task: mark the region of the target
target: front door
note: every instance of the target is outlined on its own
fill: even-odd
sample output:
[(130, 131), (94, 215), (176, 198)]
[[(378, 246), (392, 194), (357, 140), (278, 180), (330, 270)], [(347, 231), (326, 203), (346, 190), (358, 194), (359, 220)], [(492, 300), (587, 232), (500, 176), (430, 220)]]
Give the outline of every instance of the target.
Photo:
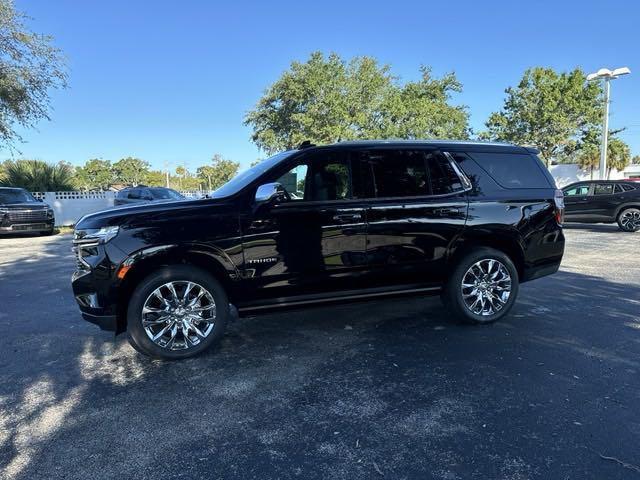
[(565, 216), (567, 220), (575, 220), (586, 219), (592, 212), (592, 206), (590, 202), (589, 191), (590, 193), (590, 184), (578, 184), (564, 189)]
[(462, 231), (466, 222), (468, 203), (466, 192), (468, 181), (456, 168), (449, 156), (441, 152), (418, 149), (391, 149), (379, 148), (359, 152), (358, 160), (369, 167), (374, 185), (375, 199), (367, 210), (368, 230), (367, 256), (373, 281), (381, 285), (437, 284), (442, 280), (446, 263), (446, 258), (452, 243)]
[(344, 153), (335, 151), (320, 151), (298, 159), (264, 182), (276, 181), (284, 187), (290, 198), (277, 203), (258, 206), (243, 221), (243, 239), (245, 280), (256, 299), (269, 298), (281, 303), (287, 303), (291, 297), (321, 295), (334, 291), (358, 288), (358, 280), (366, 266), (366, 233), (365, 204), (353, 198), (350, 161)]

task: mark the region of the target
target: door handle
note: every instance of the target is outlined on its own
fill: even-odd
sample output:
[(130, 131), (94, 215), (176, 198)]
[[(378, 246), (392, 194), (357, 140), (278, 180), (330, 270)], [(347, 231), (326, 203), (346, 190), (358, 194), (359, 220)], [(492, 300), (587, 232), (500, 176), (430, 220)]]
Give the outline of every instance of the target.
[(462, 207), (446, 207), (448, 208), (443, 208), (435, 209), (435, 214), (439, 216), (444, 216), (455, 215), (459, 214)]
[(358, 221), (362, 219), (362, 214), (358, 213), (343, 213), (341, 214), (337, 214), (333, 216), (333, 220), (335, 221), (342, 222), (349, 222)]

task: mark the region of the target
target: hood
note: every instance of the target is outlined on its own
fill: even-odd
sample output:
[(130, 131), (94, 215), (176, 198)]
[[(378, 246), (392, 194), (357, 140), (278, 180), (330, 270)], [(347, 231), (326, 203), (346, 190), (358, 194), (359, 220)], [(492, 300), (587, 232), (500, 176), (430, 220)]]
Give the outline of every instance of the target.
[(174, 217), (178, 218), (188, 213), (203, 209), (214, 209), (222, 208), (228, 203), (221, 200), (213, 199), (202, 199), (200, 200), (186, 200), (159, 202), (152, 202), (135, 205), (126, 205), (113, 207), (109, 209), (100, 211), (83, 216), (76, 224), (76, 229), (87, 229), (100, 228), (108, 226), (119, 226), (154, 220), (160, 217), (164, 219), (168, 217)]

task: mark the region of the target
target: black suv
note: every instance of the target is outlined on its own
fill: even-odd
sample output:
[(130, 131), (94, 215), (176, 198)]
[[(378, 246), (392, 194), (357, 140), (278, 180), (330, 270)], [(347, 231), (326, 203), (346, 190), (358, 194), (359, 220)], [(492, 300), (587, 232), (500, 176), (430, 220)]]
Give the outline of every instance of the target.
[(563, 188), (566, 206), (565, 214), (567, 222), (602, 223), (610, 223), (617, 222), (621, 230), (628, 232), (635, 232), (640, 230), (640, 183), (629, 181), (584, 181), (571, 184)]
[(138, 186), (136, 187), (128, 187), (123, 189), (118, 192), (115, 198), (114, 203), (115, 206), (121, 205), (143, 203), (157, 201), (170, 201), (183, 200), (186, 198), (181, 194), (173, 189), (162, 187), (154, 187)]
[(5, 187), (0, 187), (0, 234), (6, 233), (33, 232), (45, 234), (49, 235), (53, 233), (55, 221), (53, 209), (50, 206), (34, 198), (32, 194), (26, 190), (21, 188)]
[(437, 294), (457, 317), (475, 323), (490, 323), (505, 315), (514, 304), (520, 283), (558, 271), (564, 249), (562, 193), (533, 150), (506, 144), (433, 141), (367, 141), (318, 146), (304, 144), (298, 149), (280, 153), (243, 172), (216, 191), (211, 199), (127, 207), (84, 216), (76, 226), (74, 244), (77, 254), (77, 270), (73, 276), (73, 291), (85, 319), (117, 333), (127, 331), (133, 347), (155, 357), (180, 358), (199, 353), (220, 338), (232, 313), (253, 314), (272, 310), (391, 296)]

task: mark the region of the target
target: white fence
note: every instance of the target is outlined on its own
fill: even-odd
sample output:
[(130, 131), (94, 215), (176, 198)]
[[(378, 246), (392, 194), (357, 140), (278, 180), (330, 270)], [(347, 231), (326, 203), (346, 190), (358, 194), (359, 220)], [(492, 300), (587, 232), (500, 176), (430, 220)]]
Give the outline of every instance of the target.
[[(32, 192), (35, 198), (42, 200), (53, 208), (55, 216), (56, 226), (70, 226), (75, 224), (84, 215), (111, 208), (113, 207), (116, 193), (111, 191), (95, 192), (73, 191), (65, 191), (61, 192)], [(202, 198), (207, 192), (189, 191), (180, 191), (184, 196), (190, 199)]]

